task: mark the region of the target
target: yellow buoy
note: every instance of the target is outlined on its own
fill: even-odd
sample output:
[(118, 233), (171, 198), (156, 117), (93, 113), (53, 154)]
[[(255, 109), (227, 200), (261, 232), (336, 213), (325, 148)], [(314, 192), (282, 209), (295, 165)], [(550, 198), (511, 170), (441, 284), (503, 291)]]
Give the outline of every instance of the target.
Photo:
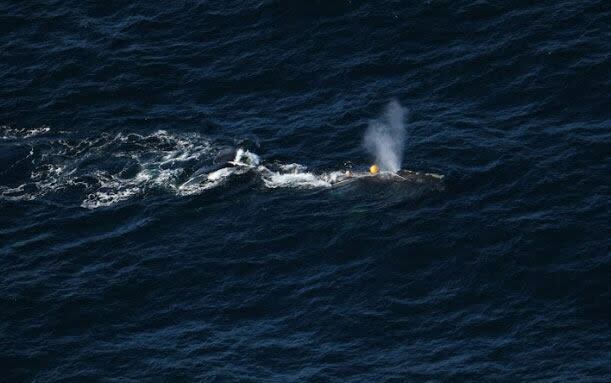
[(375, 164), (374, 164), (370, 166), (369, 170), (372, 175), (377, 175), (379, 172), (379, 167)]

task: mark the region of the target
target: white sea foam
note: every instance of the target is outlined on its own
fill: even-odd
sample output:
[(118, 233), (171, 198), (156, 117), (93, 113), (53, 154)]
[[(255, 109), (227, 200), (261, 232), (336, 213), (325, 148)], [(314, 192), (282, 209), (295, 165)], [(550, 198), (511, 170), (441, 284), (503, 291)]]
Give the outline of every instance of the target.
[(282, 171), (287, 172), (303, 172), (308, 169), (306, 168), (308, 167), (299, 164), (293, 163), (289, 164), (280, 164), (279, 167)]
[[(113, 134), (103, 133), (98, 137), (79, 140), (72, 140), (63, 136), (39, 146), (34, 142), (30, 153), (27, 158), (32, 162), (30, 181), (18, 187), (0, 185), (0, 199), (9, 200), (35, 199), (50, 193), (59, 192), (66, 188), (80, 188), (87, 195), (80, 205), (87, 208), (95, 208), (114, 204), (142, 194), (152, 188), (171, 190), (176, 190), (178, 181), (191, 166), (203, 160), (210, 159), (214, 149), (208, 140), (196, 134), (170, 134), (162, 129), (149, 135), (129, 134), (123, 133)], [(32, 130), (20, 130), (2, 126), (0, 132), (2, 138), (29, 138), (49, 131), (48, 127)]]
[(34, 200), (38, 196), (36, 193), (25, 191), (28, 186), (27, 184), (23, 184), (12, 188), (4, 185), (0, 185), (0, 199), (11, 201), (21, 201)]
[(33, 128), (29, 129), (23, 128), (16, 128), (6, 125), (0, 125), (0, 139), (9, 140), (9, 139), (30, 138), (36, 136), (41, 135), (50, 131), (50, 127), (44, 125), (38, 128)]
[(106, 190), (108, 191), (99, 190), (94, 193), (89, 194), (86, 199), (81, 202), (81, 207), (89, 209), (94, 209), (96, 208), (110, 206), (122, 201), (126, 200), (139, 193), (140, 193), (141, 189), (137, 187), (126, 187), (123, 185), (120, 187)]
[(321, 177), (311, 173), (284, 173), (272, 172), (262, 178), (266, 187), (271, 188), (309, 188), (330, 187), (332, 184)]

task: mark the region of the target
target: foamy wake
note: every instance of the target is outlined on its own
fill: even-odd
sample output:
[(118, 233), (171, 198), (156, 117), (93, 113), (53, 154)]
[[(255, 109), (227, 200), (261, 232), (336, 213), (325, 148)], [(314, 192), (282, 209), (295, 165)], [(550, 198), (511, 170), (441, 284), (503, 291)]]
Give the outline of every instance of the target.
[[(40, 144), (26, 139), (50, 132), (48, 127), (32, 130), (19, 130), (2, 126), (2, 139), (8, 139), (31, 145), (30, 153), (16, 162), (28, 162), (29, 181), (18, 185), (3, 181), (0, 173), (0, 200), (22, 201), (33, 200), (46, 196), (79, 195), (83, 196), (80, 204), (83, 208), (92, 209), (113, 205), (129, 199), (153, 193), (170, 193), (182, 196), (196, 195), (224, 184), (233, 178), (248, 173), (260, 179), (265, 188), (311, 188), (330, 187), (342, 173), (338, 172), (318, 174), (309, 171), (301, 164), (284, 164), (262, 165), (258, 155), (242, 148), (236, 150), (234, 158), (227, 163), (213, 166), (215, 155), (226, 148), (216, 145), (198, 134), (171, 134), (163, 130), (147, 135), (118, 133), (114, 135), (105, 133), (95, 138), (76, 140), (60, 137), (47, 140)], [(209, 171), (201, 171), (207, 168), (214, 168)]]
[[(304, 189), (327, 188), (346, 180), (343, 171), (317, 173), (300, 164), (263, 163), (257, 154), (242, 148), (237, 149), (232, 159), (217, 161), (221, 153), (227, 153), (227, 147), (220, 146), (197, 134), (171, 134), (163, 130), (147, 135), (118, 133), (113, 135), (104, 133), (95, 138), (72, 140), (61, 134), (50, 137), (27, 138), (46, 134), (49, 130), (45, 126), (42, 130), (32, 131), (3, 130), (4, 136), (16, 140), (19, 145), (28, 144), (31, 149), (28, 154), (11, 164), (29, 170), (29, 181), (19, 184), (10, 184), (10, 177), (5, 181), (0, 169), (0, 200), (20, 201), (37, 199), (44, 196), (57, 197), (62, 200), (67, 196), (81, 196), (80, 206), (89, 209), (110, 206), (126, 200), (151, 194), (169, 193), (181, 196), (197, 195), (225, 184), (229, 181), (246, 175), (259, 181), (261, 186), (269, 189), (288, 188)], [(367, 173), (355, 173), (351, 179), (367, 176)]]
[(61, 137), (41, 142), (26, 140), (50, 131), (47, 127), (35, 130), (23, 130), (1, 127), (2, 138), (31, 146), (31, 150), (27, 157), (17, 160), (15, 164), (25, 162), (30, 170), (29, 181), (19, 185), (4, 184), (0, 173), (0, 200), (10, 200), (15, 201), (34, 200), (44, 196), (68, 192), (84, 195), (81, 206), (90, 209), (112, 205), (125, 200), (157, 190), (175, 191), (188, 171), (202, 161), (209, 160), (214, 152), (213, 145), (207, 140), (196, 134), (171, 134), (162, 130), (149, 135), (131, 134), (103, 134), (98, 137), (79, 140), (73, 140)]

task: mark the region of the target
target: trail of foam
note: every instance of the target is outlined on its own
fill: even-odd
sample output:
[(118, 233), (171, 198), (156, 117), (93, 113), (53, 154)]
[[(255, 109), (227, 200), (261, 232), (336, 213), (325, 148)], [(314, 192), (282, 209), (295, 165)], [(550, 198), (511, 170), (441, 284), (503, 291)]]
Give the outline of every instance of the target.
[[(0, 185), (0, 200), (32, 200), (68, 189), (77, 189), (86, 195), (80, 206), (87, 208), (95, 208), (112, 205), (138, 195), (142, 195), (154, 188), (172, 191), (176, 189), (184, 174), (188, 173), (202, 161), (211, 161), (214, 147), (208, 140), (196, 134), (170, 134), (162, 129), (149, 135), (119, 133), (115, 135), (104, 133), (98, 137), (76, 140), (63, 136), (40, 143), (36, 141), (24, 141), (33, 147), (27, 159), (31, 164), (30, 181), (19, 186)], [(2, 127), (0, 131), (6, 137), (25, 139), (48, 132), (47, 126), (35, 131), (28, 131)]]
[[(0, 200), (14, 201), (33, 200), (48, 195), (81, 195), (80, 206), (87, 209), (106, 207), (134, 198), (143, 197), (153, 191), (171, 193), (180, 196), (193, 196), (223, 185), (235, 177), (248, 174), (258, 180), (263, 187), (270, 189), (288, 188), (302, 189), (328, 188), (341, 183), (369, 176), (369, 173), (355, 173), (348, 177), (344, 172), (336, 171), (317, 173), (311, 171), (304, 165), (293, 163), (284, 164), (280, 163), (263, 164), (257, 154), (241, 148), (237, 149), (233, 159), (223, 164), (217, 165), (214, 160), (217, 154), (226, 152), (227, 148), (217, 147), (208, 140), (196, 134), (172, 134), (162, 130), (148, 135), (118, 133), (114, 135), (103, 134), (98, 137), (79, 140), (64, 138), (45, 140), (45, 144), (28, 143), (33, 147), (28, 156), (17, 161), (32, 161), (30, 181), (20, 185), (0, 185)], [(382, 173), (378, 178), (391, 178)], [(419, 176), (410, 175), (417, 181)]]

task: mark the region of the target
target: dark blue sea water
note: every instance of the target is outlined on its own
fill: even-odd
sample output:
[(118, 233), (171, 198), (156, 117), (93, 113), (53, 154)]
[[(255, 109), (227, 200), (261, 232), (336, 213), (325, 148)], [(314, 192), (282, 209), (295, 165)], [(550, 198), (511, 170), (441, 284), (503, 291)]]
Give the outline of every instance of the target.
[[(90, 381), (323, 382), (516, 381), (559, 382), (611, 382), (611, 73), (611, 4), (607, 1), (173, 1), (1, 1), (0, 17), (0, 381), (23, 382)], [(405, 137), (386, 143), (402, 153), (400, 168), (440, 175), (417, 182), (379, 176), (336, 183), (350, 163), (355, 174), (363, 174), (375, 159), (364, 140), (368, 127), (391, 125), (393, 107)]]

